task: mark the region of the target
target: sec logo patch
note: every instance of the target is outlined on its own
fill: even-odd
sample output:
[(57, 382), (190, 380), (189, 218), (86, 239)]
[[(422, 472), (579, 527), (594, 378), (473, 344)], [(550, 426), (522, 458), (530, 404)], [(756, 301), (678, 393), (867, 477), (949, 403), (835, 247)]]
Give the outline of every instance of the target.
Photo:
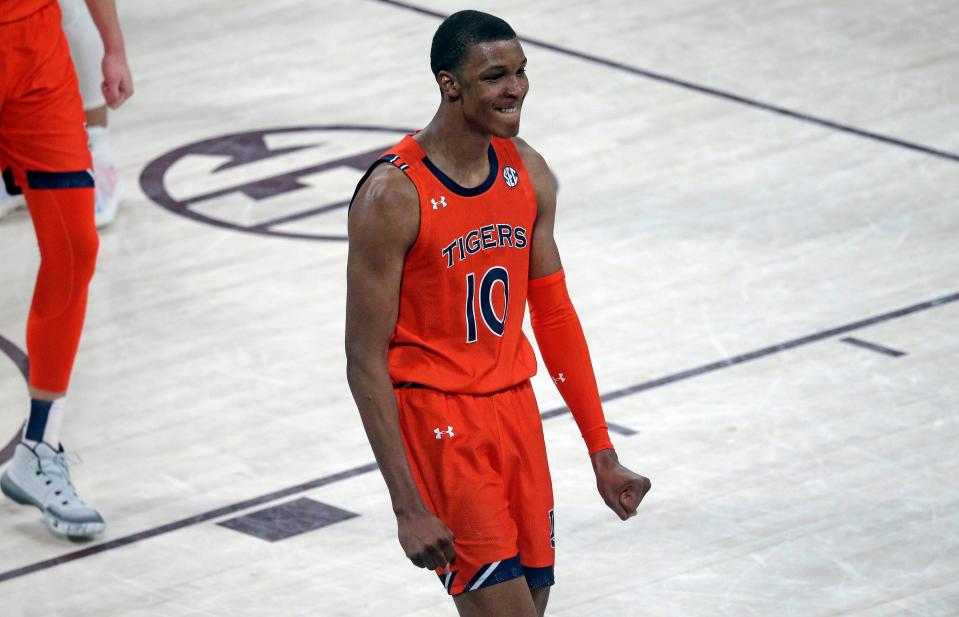
[(505, 182), (508, 187), (513, 188), (517, 185), (519, 181), (519, 177), (518, 172), (513, 168), (508, 166), (503, 169), (503, 178)]

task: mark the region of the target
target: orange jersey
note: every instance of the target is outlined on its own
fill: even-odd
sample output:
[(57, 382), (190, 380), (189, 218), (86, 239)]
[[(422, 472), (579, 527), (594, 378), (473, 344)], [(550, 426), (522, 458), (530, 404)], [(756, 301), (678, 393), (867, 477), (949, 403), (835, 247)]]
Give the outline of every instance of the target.
[(55, 0), (0, 0), (0, 23), (7, 23), (19, 20), (31, 15), (37, 12)]
[(493, 138), (488, 151), (490, 172), (483, 184), (471, 189), (460, 186), (434, 166), (413, 136), (407, 136), (380, 159), (400, 168), (414, 184), (420, 200), (420, 223), (418, 237), (405, 258), (397, 324), (387, 352), (389, 369), (393, 384), (411, 382), (449, 393), (484, 394), (500, 391), (528, 380), (536, 371), (535, 355), (522, 330), (526, 304), (531, 242), (536, 215), (535, 191), (515, 145), (508, 139)]

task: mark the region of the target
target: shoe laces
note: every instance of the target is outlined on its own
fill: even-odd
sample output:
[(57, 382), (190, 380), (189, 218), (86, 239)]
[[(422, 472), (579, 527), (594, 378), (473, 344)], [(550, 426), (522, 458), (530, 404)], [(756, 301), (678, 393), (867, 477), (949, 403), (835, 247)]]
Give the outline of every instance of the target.
[(75, 489), (70, 481), (67, 452), (57, 452), (51, 459), (40, 459), (36, 475), (44, 477), (46, 485), (52, 489), (52, 498), (58, 499), (62, 506), (69, 506), (71, 501), (78, 502), (78, 505), (85, 505), (83, 501), (77, 494)]

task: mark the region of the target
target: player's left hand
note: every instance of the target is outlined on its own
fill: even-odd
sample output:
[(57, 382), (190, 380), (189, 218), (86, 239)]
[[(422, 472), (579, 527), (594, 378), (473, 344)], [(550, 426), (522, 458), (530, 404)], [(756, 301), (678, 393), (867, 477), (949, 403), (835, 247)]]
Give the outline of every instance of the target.
[(103, 78), (102, 89), (107, 105), (112, 109), (116, 109), (133, 94), (133, 80), (124, 54), (115, 52), (106, 52), (103, 58), (102, 64)]
[(607, 449), (593, 454), (591, 458), (597, 482), (598, 489), (606, 504), (624, 521), (637, 514), (637, 508), (651, 487), (651, 483), (649, 479), (633, 472), (619, 463), (615, 450)]

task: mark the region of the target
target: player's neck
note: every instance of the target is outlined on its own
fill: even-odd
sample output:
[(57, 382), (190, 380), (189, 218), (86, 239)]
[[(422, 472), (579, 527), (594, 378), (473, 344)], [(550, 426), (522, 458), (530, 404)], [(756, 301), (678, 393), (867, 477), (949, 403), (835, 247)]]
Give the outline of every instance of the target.
[(431, 121), (416, 137), (421, 146), (433, 162), (441, 167), (466, 173), (483, 168), (488, 170), (488, 150), (491, 136), (487, 133), (480, 132), (468, 125), (460, 118), (445, 114), (440, 109)]

